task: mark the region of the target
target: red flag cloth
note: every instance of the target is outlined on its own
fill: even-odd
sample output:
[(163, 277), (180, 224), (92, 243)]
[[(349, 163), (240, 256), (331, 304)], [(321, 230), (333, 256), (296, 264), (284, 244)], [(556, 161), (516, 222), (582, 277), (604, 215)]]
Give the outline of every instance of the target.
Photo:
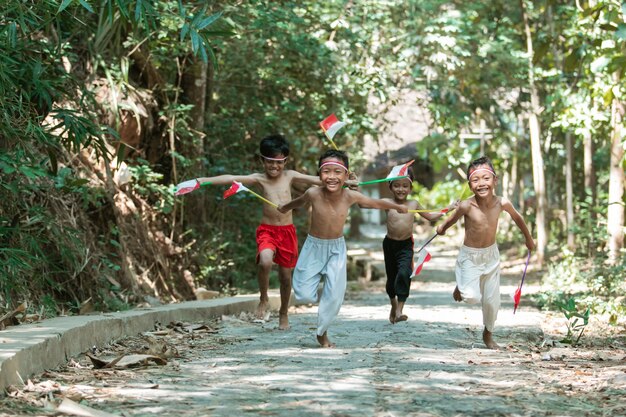
[(527, 269), (529, 262), (531, 253), (529, 250), (528, 253), (523, 273), (522, 278), (520, 285), (516, 290), (513, 297), (514, 301), (514, 315), (520, 303), (521, 299), (521, 292), (524, 281), (526, 275)]
[(200, 183), (197, 179), (192, 179), (194, 180), (188, 180), (180, 183), (176, 186), (175, 195), (177, 196), (189, 193), (200, 188), (201, 184)]
[(225, 199), (239, 192), (243, 191), (247, 189), (244, 185), (239, 182), (235, 181), (234, 180), (230, 188), (225, 191), (224, 190), (223, 197)]
[(413, 160), (401, 165), (394, 166), (388, 175), (387, 178), (392, 178), (403, 177), (408, 175), (407, 173), (409, 166), (415, 161)]
[(346, 123), (338, 120), (334, 113), (326, 118), (321, 122), (320, 121), (320, 126), (327, 136), (328, 138), (332, 139), (337, 132), (341, 127), (345, 126)]
[(415, 267), (411, 276), (411, 278), (412, 278), (420, 274), (424, 264), (430, 260), (431, 259), (431, 255), (428, 251), (424, 250), (423, 250), (418, 253), (418, 257), (415, 262)]

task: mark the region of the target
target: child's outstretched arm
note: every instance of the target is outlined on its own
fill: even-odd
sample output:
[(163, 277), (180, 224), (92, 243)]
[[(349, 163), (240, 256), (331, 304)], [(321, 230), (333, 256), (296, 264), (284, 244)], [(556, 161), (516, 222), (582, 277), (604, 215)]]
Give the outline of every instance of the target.
[(310, 186), (313, 185), (321, 186), (322, 184), (321, 180), (320, 180), (319, 176), (307, 175), (294, 170), (290, 170), (292, 177), (292, 181), (297, 184), (301, 184)]
[(524, 220), (520, 213), (519, 213), (508, 199), (503, 197), (501, 201), (502, 209), (507, 212), (523, 234), (525, 238), (525, 243), (527, 248), (531, 251), (535, 249), (536, 245)]
[(446, 233), (444, 232), (453, 225), (463, 216), (469, 211), (470, 205), (469, 201), (466, 200), (459, 203), (454, 212), (453, 215), (445, 219), (444, 222), (437, 227), (437, 232), (440, 236)]
[(201, 183), (209, 183), (215, 185), (230, 185), (233, 181), (237, 181), (247, 186), (253, 185), (257, 185), (258, 183), (259, 174), (253, 173), (255, 174), (243, 175), (222, 175), (210, 177), (200, 177), (196, 179)]
[[(444, 215), (446, 213), (440, 212), (418, 212), (418, 214), (427, 220), (432, 222), (433, 221), (438, 219)], [(458, 200), (454, 203), (450, 204), (447, 208), (448, 208), (448, 212), (451, 211), (455, 210), (459, 205), (459, 201)], [(417, 210), (424, 210), (420, 203), (416, 201), (417, 206)]]
[(303, 194), (299, 197), (285, 204), (280, 204), (277, 208), (278, 211), (284, 214), (294, 209), (299, 208), (304, 206), (311, 201), (310, 196), (310, 189)]
[(374, 199), (366, 196), (356, 191), (349, 190), (353, 197), (353, 201), (359, 205), (359, 207), (366, 208), (389, 209), (394, 209), (400, 213), (408, 213), (408, 208), (404, 205), (398, 204), (390, 200), (384, 199)]

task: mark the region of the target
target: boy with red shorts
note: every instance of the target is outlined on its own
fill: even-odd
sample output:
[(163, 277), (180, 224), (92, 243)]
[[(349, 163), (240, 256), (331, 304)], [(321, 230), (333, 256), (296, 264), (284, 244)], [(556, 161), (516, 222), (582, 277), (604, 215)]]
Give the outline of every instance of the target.
[[(288, 311), (291, 292), (292, 271), (296, 264), (298, 253), (298, 245), (295, 226), (293, 224), (291, 212), (281, 213), (273, 207), (267, 204), (263, 204), (263, 214), (261, 222), (256, 232), (257, 249), (258, 279), (260, 294), (260, 301), (256, 311), (256, 317), (260, 319), (265, 318), (268, 301), (269, 276), (274, 262), (279, 266), (279, 274), (281, 302), (279, 313), (279, 329), (284, 330), (289, 328)], [(283, 204), (292, 200), (291, 191), (292, 184), (315, 185), (321, 185), (320, 177), (302, 174), (296, 171), (284, 169), (289, 155), (289, 144), (282, 135), (272, 135), (260, 140), (260, 154), (263, 162), (264, 172), (245, 175), (223, 175), (212, 177), (197, 178), (200, 183), (208, 182), (215, 185), (229, 185), (235, 180), (246, 186), (256, 186), (260, 187), (265, 198), (277, 204)]]

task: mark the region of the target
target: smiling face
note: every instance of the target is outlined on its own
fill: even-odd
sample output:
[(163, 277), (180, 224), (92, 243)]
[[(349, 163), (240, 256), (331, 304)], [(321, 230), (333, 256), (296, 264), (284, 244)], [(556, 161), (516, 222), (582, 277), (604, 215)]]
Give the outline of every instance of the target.
[(348, 172), (342, 160), (335, 157), (329, 157), (322, 160), (319, 172), (320, 179), (327, 190), (333, 192), (340, 191), (348, 177)]
[(493, 195), (497, 182), (497, 178), (491, 168), (487, 164), (483, 165), (478, 165), (471, 171), (469, 180), (468, 180), (470, 188), (476, 197), (483, 198)]
[(405, 201), (410, 193), (412, 189), (412, 182), (407, 178), (396, 180), (391, 182), (390, 188), (393, 194), (395, 200), (400, 201)]
[(265, 172), (268, 177), (272, 178), (276, 178), (280, 176), (284, 169), (286, 162), (286, 157), (282, 153), (271, 157), (273, 158), (262, 157)]

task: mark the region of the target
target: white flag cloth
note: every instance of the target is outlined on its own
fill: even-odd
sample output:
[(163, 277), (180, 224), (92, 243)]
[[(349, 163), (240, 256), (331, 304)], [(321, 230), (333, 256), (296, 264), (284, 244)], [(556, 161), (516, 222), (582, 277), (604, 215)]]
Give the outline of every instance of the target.
[(331, 115), (324, 119), (320, 124), (323, 131), (324, 131), (328, 138), (332, 140), (337, 131), (347, 124), (346, 123), (338, 120), (335, 114), (331, 114)]
[(428, 251), (424, 250), (423, 250), (418, 253), (418, 257), (415, 261), (415, 267), (411, 276), (411, 278), (412, 278), (420, 274), (422, 270), (423, 265), (431, 259), (431, 255)]

